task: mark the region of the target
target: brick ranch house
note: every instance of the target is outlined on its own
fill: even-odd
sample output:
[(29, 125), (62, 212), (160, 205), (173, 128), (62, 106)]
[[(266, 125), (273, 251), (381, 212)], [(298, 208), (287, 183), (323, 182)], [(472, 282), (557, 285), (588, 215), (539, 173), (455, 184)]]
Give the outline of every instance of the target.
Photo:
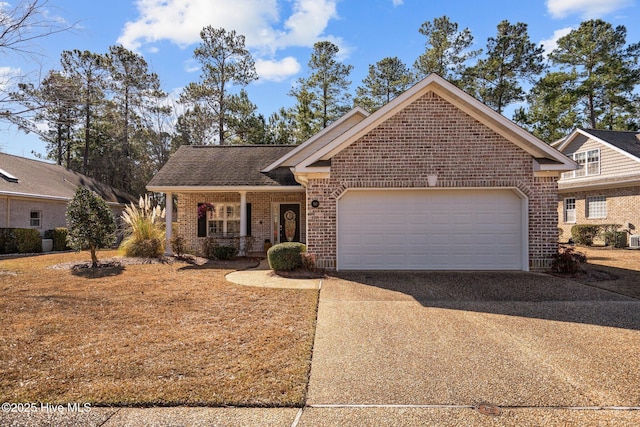
[[(148, 184), (148, 190), (167, 194), (167, 212), (172, 212), (172, 196), (177, 194), (177, 233), (187, 239), (192, 251), (198, 251), (205, 237), (250, 236), (261, 246), (265, 238), (274, 243), (289, 240), (306, 242), (308, 251), (317, 256), (318, 267), (342, 270), (542, 270), (548, 267), (557, 249), (557, 181), (562, 172), (576, 169), (576, 163), (437, 75), (432, 74), (371, 115), (358, 107), (299, 146), (182, 146)], [(167, 220), (168, 237), (172, 234), (171, 217)]]
[(618, 224), (624, 230), (632, 234), (640, 234), (640, 132), (631, 132), (585, 129), (578, 128), (566, 137), (552, 145), (579, 164), (579, 169), (563, 173), (558, 183), (559, 190), (558, 205), (559, 228), (563, 230), (562, 239), (567, 240), (571, 235), (572, 226), (578, 224), (596, 225), (601, 224)]

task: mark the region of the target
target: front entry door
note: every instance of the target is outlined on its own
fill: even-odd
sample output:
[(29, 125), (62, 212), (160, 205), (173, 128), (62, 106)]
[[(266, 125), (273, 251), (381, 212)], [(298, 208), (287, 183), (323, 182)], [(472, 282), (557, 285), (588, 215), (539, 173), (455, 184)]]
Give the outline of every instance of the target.
[(279, 223), (279, 242), (300, 242), (300, 204), (280, 204)]

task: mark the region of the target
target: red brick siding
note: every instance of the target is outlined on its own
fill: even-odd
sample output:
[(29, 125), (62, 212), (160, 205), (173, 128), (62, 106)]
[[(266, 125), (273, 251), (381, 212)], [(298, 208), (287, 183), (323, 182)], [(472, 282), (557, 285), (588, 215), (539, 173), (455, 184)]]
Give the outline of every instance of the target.
[(532, 156), (430, 91), (406, 108), (332, 158), (331, 179), (309, 180), (307, 203), (315, 199), (321, 202), (318, 209), (308, 207), (309, 251), (317, 254), (319, 266), (333, 268), (336, 262), (336, 199), (348, 188), (396, 188), (427, 187), (427, 175), (438, 174), (438, 187), (458, 188), (463, 187), (504, 187), (517, 188), (529, 198), (529, 235), (530, 267), (535, 270), (547, 268), (556, 249), (557, 223), (556, 211), (557, 189), (556, 178), (533, 178)]
[[(305, 242), (307, 238), (305, 220), (306, 210), (305, 197), (304, 193), (275, 193), (247, 192), (247, 203), (251, 204), (251, 233), (254, 238), (254, 251), (261, 251), (266, 238), (273, 241), (271, 234), (271, 213), (273, 203), (300, 203), (301, 207), (301, 241)], [(197, 238), (197, 205), (204, 202), (211, 203), (240, 202), (240, 194), (231, 192), (221, 193), (178, 193), (177, 215), (177, 228), (173, 233), (187, 238), (189, 252), (198, 253), (201, 249), (204, 238)]]

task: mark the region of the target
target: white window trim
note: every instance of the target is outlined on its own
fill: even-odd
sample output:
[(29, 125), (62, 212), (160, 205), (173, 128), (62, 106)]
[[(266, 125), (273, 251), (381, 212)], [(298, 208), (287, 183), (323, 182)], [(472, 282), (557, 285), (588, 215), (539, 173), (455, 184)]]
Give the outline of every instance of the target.
[[(606, 196), (599, 195), (597, 196), (590, 196), (586, 197), (585, 202), (585, 211), (586, 209), (585, 215), (587, 219), (606, 219), (608, 214), (607, 204), (607, 200)], [(590, 204), (596, 202), (604, 202), (604, 207), (603, 211), (602, 216), (593, 216), (592, 209), (590, 209)]]
[[(231, 222), (236, 222), (240, 223), (241, 219), (240, 207), (240, 203), (229, 202), (227, 203), (213, 203), (214, 209), (215, 210), (207, 212), (207, 237), (236, 237), (235, 234), (240, 235), (240, 230), (232, 236), (229, 236), (228, 225)], [(211, 228), (210, 223), (214, 221), (223, 221), (223, 230), (222, 235), (211, 233)], [(227, 215), (227, 206), (234, 206), (234, 211), (235, 215), (231, 216)], [(222, 212), (222, 215), (218, 216), (218, 212)]]
[[(563, 210), (564, 220), (565, 223), (574, 224), (576, 223), (576, 198), (574, 197), (564, 198)], [(573, 200), (573, 209), (571, 209), (572, 212), (573, 210), (573, 220), (571, 221), (568, 220), (568, 216), (567, 213), (571, 210), (567, 210), (567, 201), (569, 200)]]
[[(43, 224), (42, 217), (42, 211), (35, 210), (31, 210), (30, 213), (30, 227), (35, 228), (42, 228), (42, 222)], [(38, 223), (38, 225), (33, 225), (33, 220), (36, 219), (37, 219)], [(36, 213), (38, 214), (37, 218), (33, 218), (31, 215), (34, 213)]]
[[(576, 158), (578, 155), (585, 154), (585, 164), (579, 170), (584, 170), (584, 175), (576, 176), (578, 170), (575, 170), (563, 173), (561, 177), (566, 179), (577, 178), (583, 178), (588, 177), (597, 176), (601, 174), (601, 165), (602, 161), (601, 152), (600, 148), (591, 149), (580, 151), (568, 155), (572, 160), (577, 161)], [(588, 161), (589, 157), (588, 153), (596, 150), (598, 157), (598, 168), (596, 173), (589, 174), (588, 171), (589, 162)]]

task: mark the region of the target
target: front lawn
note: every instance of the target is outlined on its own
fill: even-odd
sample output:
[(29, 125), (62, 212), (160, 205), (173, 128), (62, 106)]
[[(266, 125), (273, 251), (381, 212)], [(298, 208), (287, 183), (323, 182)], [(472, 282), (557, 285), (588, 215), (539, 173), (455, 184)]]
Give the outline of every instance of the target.
[[(0, 260), (0, 402), (91, 403), (95, 405), (213, 405), (298, 406), (303, 404), (311, 359), (318, 294), (316, 290), (280, 290), (237, 286), (226, 281), (224, 275), (249, 264), (241, 261), (194, 266), (185, 263), (132, 265), (105, 268), (98, 272), (51, 269), (51, 265), (89, 259), (85, 253), (68, 253)], [(116, 252), (100, 252), (99, 259), (116, 256)]]

